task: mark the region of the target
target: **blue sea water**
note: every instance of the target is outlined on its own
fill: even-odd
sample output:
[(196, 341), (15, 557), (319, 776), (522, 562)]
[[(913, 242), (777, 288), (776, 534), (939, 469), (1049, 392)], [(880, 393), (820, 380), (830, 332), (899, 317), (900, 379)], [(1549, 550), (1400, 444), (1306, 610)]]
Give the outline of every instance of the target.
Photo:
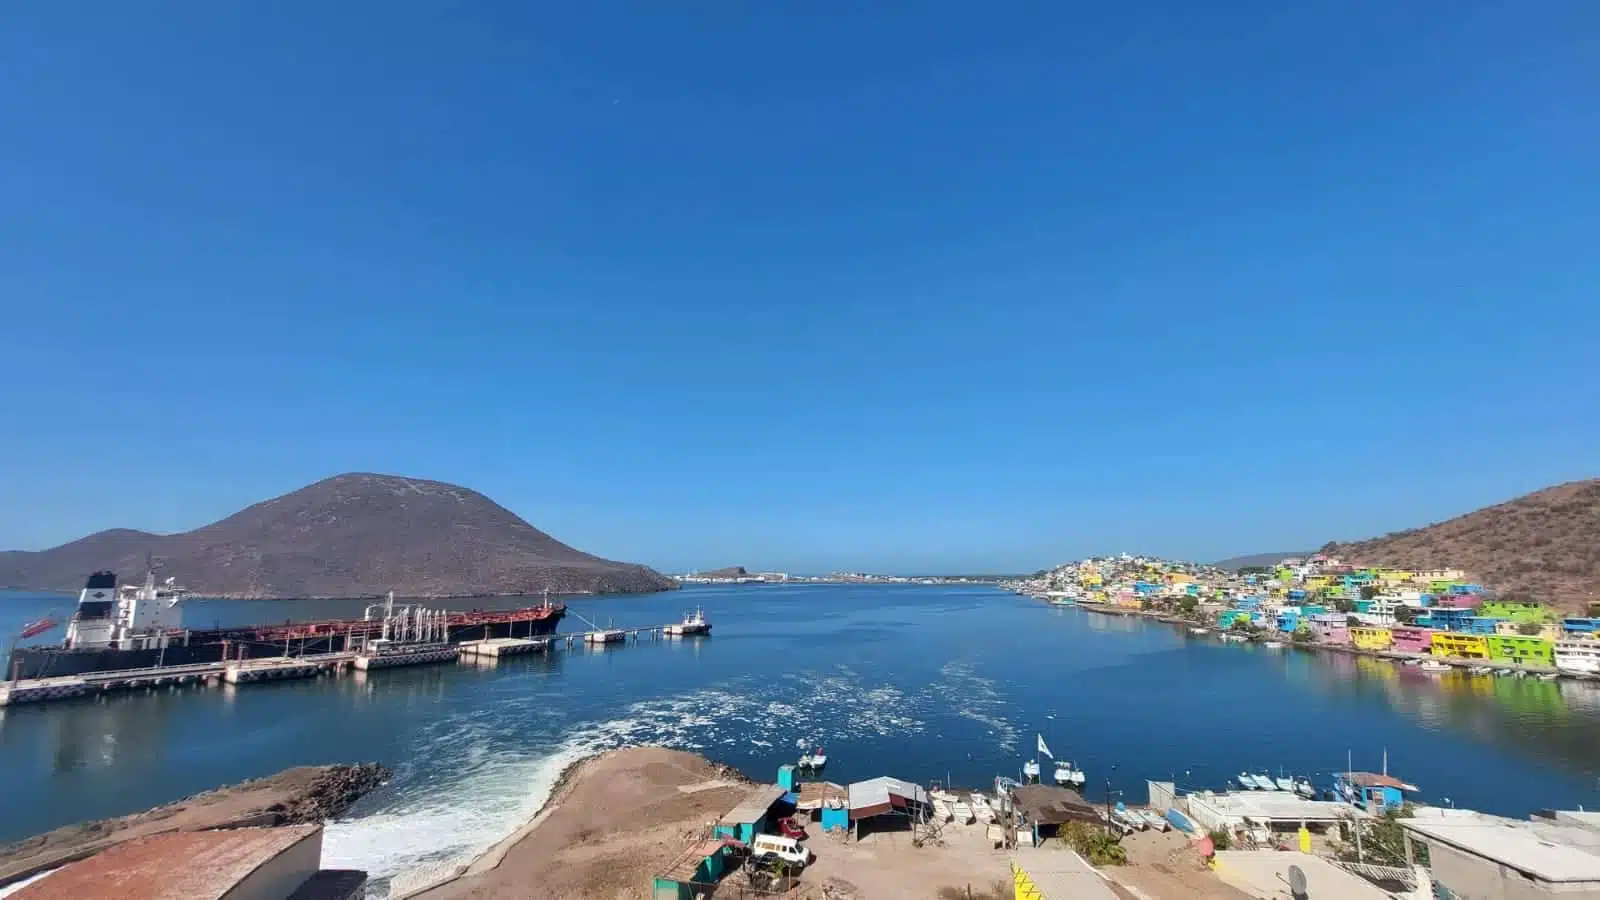
[[(466, 860), (512, 831), (543, 802), (563, 766), (585, 755), (620, 745), (653, 744), (697, 750), (764, 780), (810, 745), (827, 748), (831, 781), (880, 775), (978, 785), (1017, 771), (1041, 735), (1055, 754), (1087, 769), (1092, 800), (1111, 787), (1142, 799), (1145, 778), (1218, 788), (1240, 771), (1305, 774), (1322, 783), (1352, 755), (1356, 769), (1381, 767), (1422, 787), (1422, 799), (1520, 816), (1536, 808), (1600, 803), (1600, 688), (1575, 682), (1428, 674), (1377, 660), (1219, 643), (1164, 624), (1046, 605), (985, 586), (790, 585), (692, 588), (661, 595), (602, 597), (572, 601), (570, 609), (602, 624), (641, 625), (675, 621), (686, 607), (703, 606), (716, 627), (712, 638), (558, 652), (480, 667), (468, 663), (237, 688), (180, 688), (6, 711), (0, 719), (0, 842), (85, 819), (138, 811), (194, 792), (301, 764), (373, 760), (390, 765), (397, 774), (328, 830), (325, 860), (408, 886)], [(185, 622), (209, 625), (360, 614), (360, 603), (189, 601)], [(0, 594), (0, 634), (46, 612), (70, 613), (72, 597)], [(570, 615), (563, 629), (584, 630), (584, 622)]]

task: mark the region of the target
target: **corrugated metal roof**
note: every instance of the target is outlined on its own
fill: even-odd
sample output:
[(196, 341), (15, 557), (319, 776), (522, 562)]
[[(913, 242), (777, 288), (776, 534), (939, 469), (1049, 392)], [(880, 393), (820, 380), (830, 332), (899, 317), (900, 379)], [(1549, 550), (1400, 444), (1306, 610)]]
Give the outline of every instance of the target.
[(892, 803), (891, 797), (922, 804), (928, 804), (928, 797), (925, 790), (918, 785), (896, 778), (884, 776), (850, 784), (847, 789), (847, 805), (853, 811)]
[(755, 822), (765, 816), (768, 811), (785, 793), (783, 788), (775, 786), (761, 786), (753, 789), (742, 802), (719, 820), (720, 825), (735, 825)]
[(320, 833), (320, 825), (304, 825), (273, 828), (247, 828), (211, 831), (173, 832), (134, 839), (114, 846), (90, 858), (73, 863), (13, 894), (14, 900), (82, 900), (93, 897), (115, 897), (119, 900), (218, 900), (256, 869), (300, 842)]

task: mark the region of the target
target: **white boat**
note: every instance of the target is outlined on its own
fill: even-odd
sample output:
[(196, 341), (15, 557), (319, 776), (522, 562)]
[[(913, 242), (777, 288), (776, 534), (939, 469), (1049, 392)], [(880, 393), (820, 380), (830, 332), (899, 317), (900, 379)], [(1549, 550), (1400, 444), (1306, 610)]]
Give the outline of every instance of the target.
[(1307, 799), (1314, 799), (1316, 795), (1316, 791), (1313, 785), (1305, 778), (1295, 779), (1294, 786), (1295, 793)]
[(1040, 766), (1037, 760), (1028, 760), (1023, 765), (1022, 771), (1026, 779), (1038, 780), (1040, 773)]
[(810, 769), (813, 765), (813, 759), (810, 753), (804, 753), (797, 759), (797, 767), (801, 769)]
[(946, 799), (941, 798), (935, 799), (932, 805), (937, 821), (944, 822), (950, 822), (953, 818), (953, 804)]
[(685, 613), (681, 622), (665, 626), (664, 633), (669, 636), (689, 636), (710, 634), (711, 625), (700, 608), (696, 609)]
[(967, 803), (962, 802), (958, 802), (951, 805), (951, 809), (954, 821), (959, 824), (971, 824), (974, 820), (974, 815), (972, 809)]
[(1492, 667), (1480, 665), (1471, 667), (1467, 670), (1474, 675), (1486, 675), (1492, 673)]
[(1276, 640), (1268, 640), (1263, 643), (1263, 647), (1270, 649), (1280, 649), (1284, 646), (1283, 642)]
[(1556, 641), (1554, 649), (1554, 665), (1561, 672), (1573, 675), (1600, 675), (1600, 641), (1590, 638), (1574, 638)]
[(1450, 671), (1452, 667), (1436, 660), (1426, 660), (1419, 665), (1419, 669), (1426, 672), (1435, 673), (1446, 672)]
[(585, 643), (590, 644), (607, 644), (624, 642), (626, 638), (626, 632), (621, 629), (610, 628), (585, 633)]
[(1554, 673), (1544, 673), (1537, 675), (1538, 680), (1547, 682), (1556, 680), (1558, 678), (1558, 674)]
[(1256, 781), (1255, 776), (1242, 772), (1237, 777), (1238, 782), (1244, 789), (1255, 790), (1260, 789), (1260, 785)]
[(822, 748), (818, 748), (812, 755), (812, 767), (818, 769), (824, 768), (827, 764), (828, 758)]
[(937, 787), (929, 789), (928, 794), (933, 801), (938, 802), (953, 803), (957, 799), (955, 795)]
[(1295, 791), (1295, 785), (1292, 778), (1283, 777), (1279, 777), (1273, 780), (1278, 790), (1291, 792)]
[(1271, 776), (1264, 774), (1258, 774), (1254, 776), (1257, 784), (1260, 789), (1268, 791), (1276, 790), (1277, 786)]
[(1153, 810), (1139, 810), (1137, 812), (1140, 817), (1144, 819), (1151, 829), (1163, 832), (1167, 831), (1170, 827), (1170, 822), (1163, 816)]
[(1201, 627), (1190, 627), (1189, 632), (1194, 635), (1201, 636), (1205, 635), (1209, 633), (1209, 629)]
[(1083, 772), (1074, 768), (1071, 763), (1058, 763), (1055, 769), (1054, 777), (1057, 784), (1063, 786), (1082, 786), (1085, 782), (1086, 778)]
[(1512, 674), (1512, 670), (1505, 668), (1495, 669), (1493, 674), (1497, 676), (1508, 676)]
[(1149, 826), (1147, 821), (1135, 812), (1129, 810), (1120, 802), (1111, 814), (1114, 820), (1134, 830), (1143, 830)]

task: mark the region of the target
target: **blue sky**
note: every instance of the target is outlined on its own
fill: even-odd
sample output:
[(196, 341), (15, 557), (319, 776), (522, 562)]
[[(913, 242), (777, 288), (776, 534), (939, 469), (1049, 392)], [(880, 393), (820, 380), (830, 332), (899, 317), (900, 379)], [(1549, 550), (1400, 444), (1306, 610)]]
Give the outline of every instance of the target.
[(0, 290), (5, 362), (0, 388), (0, 547), (39, 549), (112, 525), (180, 531), (338, 471), (384, 471), (473, 486), (577, 547), (669, 568), (734, 564), (797, 570), (1019, 570), (1121, 549), (1203, 558), (1310, 546), (1424, 523), (1560, 481), (1597, 475), (1600, 308), (1600, 6), (1592, 3), (1026, 4), (543, 3), (10, 4), (0, 19)]

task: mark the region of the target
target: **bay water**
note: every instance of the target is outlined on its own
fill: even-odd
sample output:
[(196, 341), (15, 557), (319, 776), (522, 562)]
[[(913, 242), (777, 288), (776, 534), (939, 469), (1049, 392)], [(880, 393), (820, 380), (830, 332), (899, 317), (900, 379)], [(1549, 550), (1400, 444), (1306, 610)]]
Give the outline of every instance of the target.
[[(1091, 801), (1111, 790), (1142, 803), (1147, 779), (1178, 781), (1180, 787), (1221, 787), (1241, 771), (1305, 775), (1321, 786), (1351, 758), (1356, 770), (1381, 768), (1422, 787), (1421, 799), (1523, 817), (1535, 808), (1595, 805), (1600, 799), (1600, 687), (1584, 682), (1425, 674), (1412, 667), (1338, 654), (1226, 644), (1157, 622), (1049, 606), (987, 586), (799, 585), (696, 586), (672, 593), (573, 599), (563, 631), (587, 630), (582, 619), (631, 627), (677, 621), (686, 608), (703, 607), (714, 625), (713, 637), (560, 651), (483, 666), (462, 663), (233, 688), (172, 688), (0, 711), (0, 842), (78, 821), (134, 812), (196, 792), (302, 764), (375, 761), (391, 766), (395, 777), (327, 829), (324, 865), (368, 869), (379, 892), (413, 886), (470, 859), (515, 829), (543, 803), (565, 765), (602, 749), (647, 744), (695, 750), (765, 781), (806, 748), (826, 748), (829, 780), (844, 782), (881, 775), (978, 786), (1017, 772), (1043, 739), (1055, 756), (1085, 768)], [(359, 601), (190, 601), (184, 622), (194, 627), (361, 615)], [(0, 634), (45, 614), (70, 615), (74, 597), (0, 593)], [(464, 605), (506, 609), (529, 601), (500, 597)]]

